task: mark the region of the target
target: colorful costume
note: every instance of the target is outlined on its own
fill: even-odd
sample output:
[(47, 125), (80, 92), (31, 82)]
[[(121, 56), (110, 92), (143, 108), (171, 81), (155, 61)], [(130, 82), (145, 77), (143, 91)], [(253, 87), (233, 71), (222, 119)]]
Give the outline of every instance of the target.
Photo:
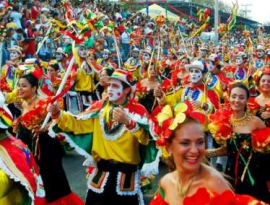
[[(226, 191), (221, 194), (214, 193), (209, 190), (205, 188), (199, 188), (195, 194), (189, 197), (185, 197), (184, 202), (183, 200), (183, 205), (218, 205), (216, 204), (229, 205), (235, 204), (248, 205), (252, 204), (259, 205), (264, 205), (264, 203), (257, 200), (252, 197), (245, 195), (236, 195), (232, 192), (230, 191)], [(150, 203), (150, 205), (167, 205), (169, 204), (165, 202), (165, 195), (164, 191), (160, 188), (158, 193), (155, 197)]]
[(270, 147), (270, 132), (269, 128), (264, 128), (260, 130), (256, 130), (249, 134), (239, 133), (232, 133), (232, 126), (229, 120), (231, 115), (230, 109), (226, 108), (221, 109), (223, 110), (219, 110), (214, 114), (210, 116), (211, 123), (209, 125), (209, 129), (215, 139), (222, 145), (227, 147), (228, 159), (225, 173), (231, 177), (230, 181), (237, 193), (244, 194), (248, 194), (260, 200), (270, 203), (270, 194), (268, 184), (270, 180), (270, 170), (268, 165), (270, 162), (270, 157), (269, 153)]
[[(17, 119), (13, 126), (14, 126), (15, 132), (17, 132), (17, 138), (23, 141), (34, 154), (35, 152), (35, 159), (38, 165), (39, 165), (41, 177), (44, 183), (44, 187), (46, 195), (46, 201), (52, 205), (68, 204), (72, 205), (77, 204), (84, 204), (76, 195), (71, 192), (62, 164), (62, 158), (64, 153), (61, 145), (56, 138), (49, 137), (47, 133), (40, 134), (38, 137), (34, 138), (32, 131), (36, 125), (41, 125), (47, 113), (46, 109), (52, 98), (46, 98), (38, 101), (32, 109), (25, 113)], [(8, 93), (7, 99), (12, 99)]]
[[(136, 126), (133, 130), (129, 130), (122, 124), (112, 121), (112, 109), (116, 106), (108, 101), (99, 101), (92, 105), (89, 110), (75, 117), (63, 112), (60, 118), (56, 120), (57, 125), (52, 128), (51, 133), (54, 135), (60, 134), (66, 137), (71, 146), (75, 148), (77, 152), (83, 155), (87, 158), (86, 164), (89, 166), (88, 187), (89, 190), (86, 204), (95, 204), (96, 200), (100, 201), (103, 197), (103, 203), (108, 203), (112, 196), (122, 196), (114, 203), (121, 204), (129, 202), (129, 204), (138, 204), (138, 195), (142, 201), (139, 184), (141, 174), (148, 176), (152, 173), (157, 174), (158, 159), (157, 152), (154, 141), (149, 141), (149, 135), (143, 128), (148, 126), (147, 117), (147, 112), (144, 107), (128, 99), (123, 106), (128, 116), (136, 122)], [(138, 165), (141, 169), (141, 172), (138, 171)], [(144, 164), (145, 161), (149, 164)]]
[(248, 106), (249, 112), (253, 113), (255, 115), (260, 118), (264, 122), (267, 127), (270, 127), (270, 121), (269, 117), (268, 119), (263, 119), (261, 116), (262, 112), (270, 112), (270, 105), (268, 104), (264, 105), (266, 106), (261, 106), (256, 102), (256, 98), (250, 98), (249, 103), (248, 101)]
[(19, 140), (13, 137), (7, 135), (6, 129), (11, 125), (12, 121), (12, 116), (10, 112), (6, 107), (2, 105), (0, 109), (1, 114), (0, 123), (0, 204), (11, 205), (45, 205), (45, 193), (43, 187), (43, 183), (40, 176), (39, 171), (32, 154), (25, 144), (24, 144)]

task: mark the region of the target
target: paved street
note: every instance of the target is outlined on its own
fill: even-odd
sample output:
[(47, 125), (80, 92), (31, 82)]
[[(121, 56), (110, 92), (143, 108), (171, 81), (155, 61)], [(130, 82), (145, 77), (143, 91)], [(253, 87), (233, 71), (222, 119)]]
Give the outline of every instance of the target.
[[(75, 151), (71, 151), (64, 157), (64, 161), (63, 162), (66, 173), (69, 180), (70, 185), (73, 191), (76, 193), (83, 199), (85, 198), (86, 190), (86, 180), (85, 176), (86, 176), (85, 170), (86, 168), (82, 166), (84, 159), (83, 157), (78, 155)], [(158, 187), (158, 182), (160, 178), (160, 176), (163, 176), (166, 172), (167, 168), (166, 170), (165, 164), (161, 166), (160, 174), (161, 175), (157, 176), (153, 183), (153, 187), (147, 195), (145, 195), (145, 204), (149, 204), (149, 202), (153, 197), (153, 193), (155, 193)]]

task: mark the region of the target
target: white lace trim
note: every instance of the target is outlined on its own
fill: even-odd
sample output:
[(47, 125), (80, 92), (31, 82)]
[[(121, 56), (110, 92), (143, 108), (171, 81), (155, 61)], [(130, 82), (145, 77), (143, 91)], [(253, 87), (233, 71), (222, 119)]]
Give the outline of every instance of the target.
[(157, 138), (158, 140), (158, 133), (157, 135), (155, 131), (154, 130), (154, 126), (155, 128), (154, 123), (152, 120), (149, 120), (149, 130), (150, 134), (156, 142)]
[(101, 185), (100, 189), (96, 189), (98, 188), (92, 186), (91, 183), (95, 175), (98, 171), (98, 168), (95, 168), (90, 175), (88, 180), (87, 185), (88, 189), (89, 189), (94, 192), (100, 194), (104, 192), (104, 188), (107, 183), (108, 179), (110, 173), (108, 172), (104, 172), (106, 173), (105, 176), (105, 177)]
[(24, 182), (16, 176), (10, 171), (0, 157), (0, 166), (3, 171), (12, 179), (16, 182), (18, 182), (28, 191), (28, 195), (32, 200), (31, 205), (34, 205), (34, 196), (33, 192), (29, 186)]
[(140, 173), (142, 176), (149, 177), (152, 175), (150, 174), (157, 175), (159, 172), (159, 166), (160, 158), (162, 155), (161, 149), (160, 151), (159, 149), (155, 160), (156, 161), (150, 162), (152, 163), (147, 163), (143, 164), (142, 169), (141, 167)]
[(128, 129), (130, 133), (134, 133), (138, 131), (140, 128), (138, 124), (137, 122), (134, 128), (130, 130)]
[(140, 178), (138, 170), (135, 174), (135, 178), (134, 182), (135, 184), (134, 191), (128, 192), (126, 192), (120, 191), (121, 173), (122, 174), (121, 172), (118, 172), (117, 176), (116, 187), (116, 191), (118, 195), (123, 196), (130, 196), (134, 195), (139, 194), (140, 186)]
[(36, 192), (36, 196), (41, 197), (45, 197), (45, 192), (43, 183), (42, 179), (40, 175), (35, 175), (37, 189)]
[(118, 139), (123, 136), (124, 132), (128, 130), (124, 125), (119, 129), (117, 133), (115, 133), (112, 135), (107, 134), (104, 129), (105, 125), (103, 117), (100, 114), (99, 118), (101, 127), (103, 128), (101, 129), (104, 137), (109, 141), (114, 141)]
[(145, 205), (144, 200), (143, 194), (140, 188), (138, 191), (138, 193), (139, 205)]

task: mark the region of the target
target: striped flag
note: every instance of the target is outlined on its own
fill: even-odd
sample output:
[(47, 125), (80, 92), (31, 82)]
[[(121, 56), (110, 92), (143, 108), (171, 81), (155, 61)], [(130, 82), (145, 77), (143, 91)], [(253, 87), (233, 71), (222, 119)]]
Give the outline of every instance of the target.
[(238, 2), (237, 0), (235, 4), (233, 4), (233, 6), (232, 11), (230, 16), (227, 21), (227, 30), (228, 32), (231, 31), (234, 26), (235, 26), (236, 22), (237, 14), (238, 6)]

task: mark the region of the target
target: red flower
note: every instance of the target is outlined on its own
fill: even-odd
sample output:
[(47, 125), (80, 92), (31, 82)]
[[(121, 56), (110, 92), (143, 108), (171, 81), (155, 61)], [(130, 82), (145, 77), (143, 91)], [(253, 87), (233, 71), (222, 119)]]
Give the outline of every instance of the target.
[(265, 128), (253, 131), (252, 134), (252, 146), (254, 150), (261, 152), (266, 151), (270, 151), (270, 128), (267, 127)]
[(185, 197), (184, 202), (183, 200), (183, 205), (209, 205), (209, 204), (211, 200), (211, 194), (207, 189), (203, 188), (199, 188), (195, 194), (189, 197)]
[(252, 114), (256, 114), (256, 112), (260, 109), (260, 105), (256, 102), (255, 98), (250, 98), (248, 102), (248, 108), (249, 112), (254, 113)]
[(149, 205), (168, 205), (162, 198), (161, 194), (159, 192), (155, 197), (150, 203)]

